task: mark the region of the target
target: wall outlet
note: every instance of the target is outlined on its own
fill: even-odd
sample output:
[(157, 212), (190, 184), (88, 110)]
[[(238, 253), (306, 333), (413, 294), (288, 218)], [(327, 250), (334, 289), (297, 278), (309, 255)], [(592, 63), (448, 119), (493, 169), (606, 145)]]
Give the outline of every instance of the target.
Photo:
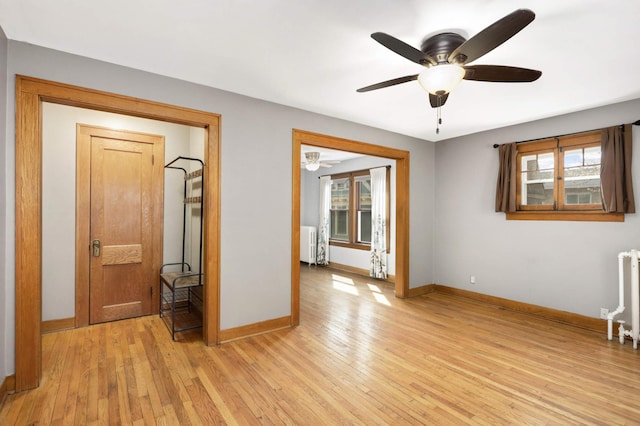
[(476, 277), (472, 275), (470, 277), (470, 284), (476, 284)]
[(609, 309), (605, 308), (600, 308), (600, 318), (603, 319), (607, 319), (607, 317), (609, 313)]

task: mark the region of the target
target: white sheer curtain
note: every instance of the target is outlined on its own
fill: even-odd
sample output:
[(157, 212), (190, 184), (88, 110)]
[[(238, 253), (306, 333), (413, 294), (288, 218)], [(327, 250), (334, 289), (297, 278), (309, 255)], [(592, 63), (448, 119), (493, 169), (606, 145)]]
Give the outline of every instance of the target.
[(387, 275), (386, 210), (386, 167), (370, 169), (371, 179), (371, 219), (372, 229), (371, 238), (370, 269), (370, 276), (375, 278), (386, 279)]
[(320, 191), (319, 214), (319, 219), (317, 243), (317, 264), (322, 265), (329, 265), (329, 248), (330, 226), (331, 189), (331, 176), (322, 176), (320, 179)]

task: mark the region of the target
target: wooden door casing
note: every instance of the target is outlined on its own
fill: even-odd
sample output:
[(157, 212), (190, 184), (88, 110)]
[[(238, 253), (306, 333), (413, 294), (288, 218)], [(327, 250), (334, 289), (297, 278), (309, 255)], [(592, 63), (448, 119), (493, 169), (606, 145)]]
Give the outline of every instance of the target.
[[(42, 144), (48, 142), (42, 138), (42, 102), (49, 102), (204, 128), (207, 197), (204, 211), (205, 219), (204, 240), (207, 246), (207, 256), (204, 262), (205, 286), (203, 341), (207, 345), (213, 345), (219, 342), (220, 284), (220, 178), (221, 116), (214, 113), (127, 96), (20, 75), (15, 76), (15, 148), (15, 194), (15, 233), (15, 391), (19, 392), (37, 387), (41, 379), (42, 352), (41, 348), (42, 294), (42, 237), (41, 218)], [(76, 318), (76, 326), (82, 326), (82, 318)], [(77, 214), (83, 212), (76, 203)], [(88, 309), (84, 320), (88, 322)]]

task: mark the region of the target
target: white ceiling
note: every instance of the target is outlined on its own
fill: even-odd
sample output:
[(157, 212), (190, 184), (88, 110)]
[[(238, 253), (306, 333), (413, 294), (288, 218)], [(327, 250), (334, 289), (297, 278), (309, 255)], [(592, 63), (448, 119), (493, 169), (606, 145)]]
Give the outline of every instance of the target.
[[(224, 0), (93, 0), (0, 0), (0, 24), (9, 38), (156, 73), (360, 123), (432, 141), (444, 139), (632, 99), (640, 98), (640, 48), (640, 1), (636, 0), (455, 0)], [(537, 82), (522, 84), (488, 83), (464, 81), (453, 91), (442, 111), (443, 123), (439, 135), (435, 134), (436, 112), (428, 106), (428, 97), (416, 81), (367, 93), (355, 93), (359, 87), (420, 71), (420, 66), (401, 57), (369, 38), (376, 31), (386, 32), (419, 49), (424, 36), (452, 29), (468, 38), (519, 7), (535, 11), (536, 19), (516, 36), (472, 64), (508, 65), (542, 70), (543, 74)]]

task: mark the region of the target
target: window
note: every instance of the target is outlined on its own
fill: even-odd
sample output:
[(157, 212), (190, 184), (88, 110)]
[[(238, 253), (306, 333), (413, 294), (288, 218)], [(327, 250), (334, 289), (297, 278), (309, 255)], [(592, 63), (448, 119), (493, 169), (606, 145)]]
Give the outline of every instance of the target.
[(601, 149), (600, 132), (596, 131), (533, 142), (518, 145), (517, 164), (517, 211), (585, 211), (602, 212), (600, 182)]
[(547, 220), (624, 222), (625, 213), (636, 213), (631, 175), (632, 124), (623, 124), (581, 133), (522, 143), (511, 143), (500, 146), (495, 210), (505, 212), (507, 220)]
[(357, 235), (356, 242), (361, 243), (371, 243), (371, 234), (372, 230), (371, 225), (371, 209), (372, 205), (371, 198), (371, 180), (370, 176), (361, 176), (355, 178), (356, 189), (357, 213)]
[(330, 239), (345, 241), (350, 241), (349, 224), (350, 194), (350, 177), (332, 180), (331, 187), (330, 227), (331, 231)]
[[(364, 170), (348, 173), (331, 175), (330, 235), (330, 244), (368, 250), (371, 242), (371, 209), (372, 205), (371, 194), (371, 179), (369, 170)], [(389, 216), (390, 196), (387, 196), (387, 219)], [(387, 194), (389, 194), (389, 172), (387, 168)], [(389, 238), (389, 223), (387, 223), (387, 238)]]

